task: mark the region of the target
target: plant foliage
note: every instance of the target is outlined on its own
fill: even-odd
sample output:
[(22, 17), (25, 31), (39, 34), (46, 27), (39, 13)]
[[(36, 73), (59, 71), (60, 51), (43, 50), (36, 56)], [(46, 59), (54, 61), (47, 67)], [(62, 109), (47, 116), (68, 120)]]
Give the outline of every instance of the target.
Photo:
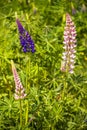
[[(87, 2), (84, 0), (39, 0), (0, 0), (0, 129), (3, 130), (87, 130)], [(70, 14), (76, 26), (77, 36), (77, 51), (76, 55), (75, 71), (73, 75), (64, 73), (60, 71), (63, 48), (63, 35), (65, 23), (65, 19), (66, 13)], [(16, 15), (23, 26), (31, 35), (35, 45), (36, 52), (32, 54), (31, 52), (24, 53), (21, 46), (18, 32), (16, 22)], [(27, 94), (26, 98), (21, 101), (22, 109), (22, 124), (20, 124), (20, 101), (15, 100), (14, 97), (15, 89), (15, 85), (11, 69), (11, 60), (13, 60)]]

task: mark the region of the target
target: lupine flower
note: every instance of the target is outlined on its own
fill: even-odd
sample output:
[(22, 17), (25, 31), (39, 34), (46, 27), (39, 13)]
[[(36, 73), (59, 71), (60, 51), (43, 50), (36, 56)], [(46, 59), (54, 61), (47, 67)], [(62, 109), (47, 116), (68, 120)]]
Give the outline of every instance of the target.
[(34, 53), (35, 52), (35, 48), (34, 43), (30, 35), (29, 34), (24, 28), (18, 19), (16, 19), (16, 21), (18, 28), (20, 38), (20, 42), (22, 46), (24, 52), (30, 52)]
[(75, 15), (77, 11), (76, 10), (72, 2), (71, 5), (72, 15)]
[(76, 10), (73, 6), (72, 8), (72, 15), (75, 15), (77, 11)]
[(76, 46), (75, 42), (76, 44), (76, 32), (74, 23), (73, 23), (71, 18), (69, 14), (66, 14), (66, 24), (64, 32), (64, 40), (63, 44), (64, 42), (64, 47), (63, 47), (65, 51), (64, 53), (63, 51), (63, 56), (62, 57), (63, 61), (62, 59), (61, 71), (66, 72), (73, 73), (74, 71), (73, 72), (75, 60), (76, 55), (75, 57), (76, 49), (75, 51)]
[(15, 86), (15, 92), (14, 97), (16, 100), (20, 99), (24, 99), (26, 96), (25, 92), (23, 91), (25, 91), (21, 82), (18, 74), (13, 61), (11, 61), (12, 69), (13, 74), (15, 83), (16, 88)]

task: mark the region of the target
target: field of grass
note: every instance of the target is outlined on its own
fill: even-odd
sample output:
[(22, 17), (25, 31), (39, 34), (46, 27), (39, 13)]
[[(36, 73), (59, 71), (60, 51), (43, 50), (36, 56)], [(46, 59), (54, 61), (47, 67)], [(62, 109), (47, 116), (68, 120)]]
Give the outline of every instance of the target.
[[(87, 130), (87, 2), (84, 0), (0, 0), (0, 130)], [(64, 28), (66, 24), (66, 16), (67, 12), (71, 18), (75, 25), (77, 35), (76, 38), (77, 40), (76, 45), (76, 53), (74, 73), (72, 75), (68, 72), (62, 72), (61, 69), (62, 55), (64, 51), (63, 45), (64, 37)], [(16, 22), (16, 19), (18, 19), (23, 27), (29, 34), (34, 43), (35, 48), (35, 52), (23, 52), (23, 48), (21, 45), (19, 35), (20, 37), (20, 33)], [(19, 84), (23, 85), (24, 91), (26, 95), (23, 99), (15, 99), (14, 95), (17, 88), (15, 87)], [(16, 72), (16, 76), (20, 76), (15, 78), (15, 74)]]

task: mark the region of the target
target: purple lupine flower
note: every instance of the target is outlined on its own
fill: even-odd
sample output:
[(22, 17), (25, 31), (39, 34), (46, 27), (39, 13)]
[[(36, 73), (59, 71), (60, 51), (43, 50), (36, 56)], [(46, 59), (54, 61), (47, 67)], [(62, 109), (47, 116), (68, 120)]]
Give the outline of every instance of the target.
[(24, 99), (26, 96), (25, 92), (23, 91), (25, 91), (21, 82), (18, 74), (13, 61), (11, 61), (12, 69), (13, 74), (15, 83), (16, 88), (15, 86), (15, 92), (14, 97), (16, 100), (20, 99)]
[(74, 23), (73, 23), (71, 18), (69, 14), (66, 14), (66, 24), (64, 32), (64, 40), (63, 44), (64, 42), (64, 47), (63, 47), (65, 51), (64, 53), (63, 51), (63, 54), (62, 59), (63, 59), (61, 67), (61, 71), (66, 72), (73, 73), (74, 71), (73, 72), (75, 60), (76, 55), (75, 57), (76, 49), (75, 51), (76, 46), (75, 42), (76, 44), (76, 32)]
[(20, 42), (22, 46), (24, 52), (30, 52), (34, 53), (35, 51), (35, 49), (34, 42), (29, 34), (24, 28), (18, 19), (16, 19), (16, 21), (18, 28), (20, 38)]

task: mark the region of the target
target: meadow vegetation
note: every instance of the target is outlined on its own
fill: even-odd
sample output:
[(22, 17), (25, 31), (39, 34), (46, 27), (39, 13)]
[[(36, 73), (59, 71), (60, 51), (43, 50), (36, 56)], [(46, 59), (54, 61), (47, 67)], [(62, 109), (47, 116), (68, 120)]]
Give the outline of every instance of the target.
[[(0, 0), (0, 130), (87, 130), (87, 2), (84, 0)], [(76, 53), (74, 73), (72, 74), (64, 72), (61, 72), (61, 68), (62, 54), (64, 50), (63, 47), (64, 36), (63, 38), (65, 23), (66, 25), (66, 13), (69, 13), (75, 25), (76, 30), (77, 34), (76, 39), (77, 39), (76, 46)], [(35, 53), (29, 52), (24, 52), (20, 43), (19, 33), (16, 21), (16, 18), (18, 18), (23, 26), (29, 33), (34, 42), (35, 48)], [(16, 87), (12, 71), (12, 65), (14, 61), (16, 70), (19, 76), (21, 82), (25, 90), (26, 96), (22, 99), (16, 100), (14, 96), (15, 91), (15, 87)]]

